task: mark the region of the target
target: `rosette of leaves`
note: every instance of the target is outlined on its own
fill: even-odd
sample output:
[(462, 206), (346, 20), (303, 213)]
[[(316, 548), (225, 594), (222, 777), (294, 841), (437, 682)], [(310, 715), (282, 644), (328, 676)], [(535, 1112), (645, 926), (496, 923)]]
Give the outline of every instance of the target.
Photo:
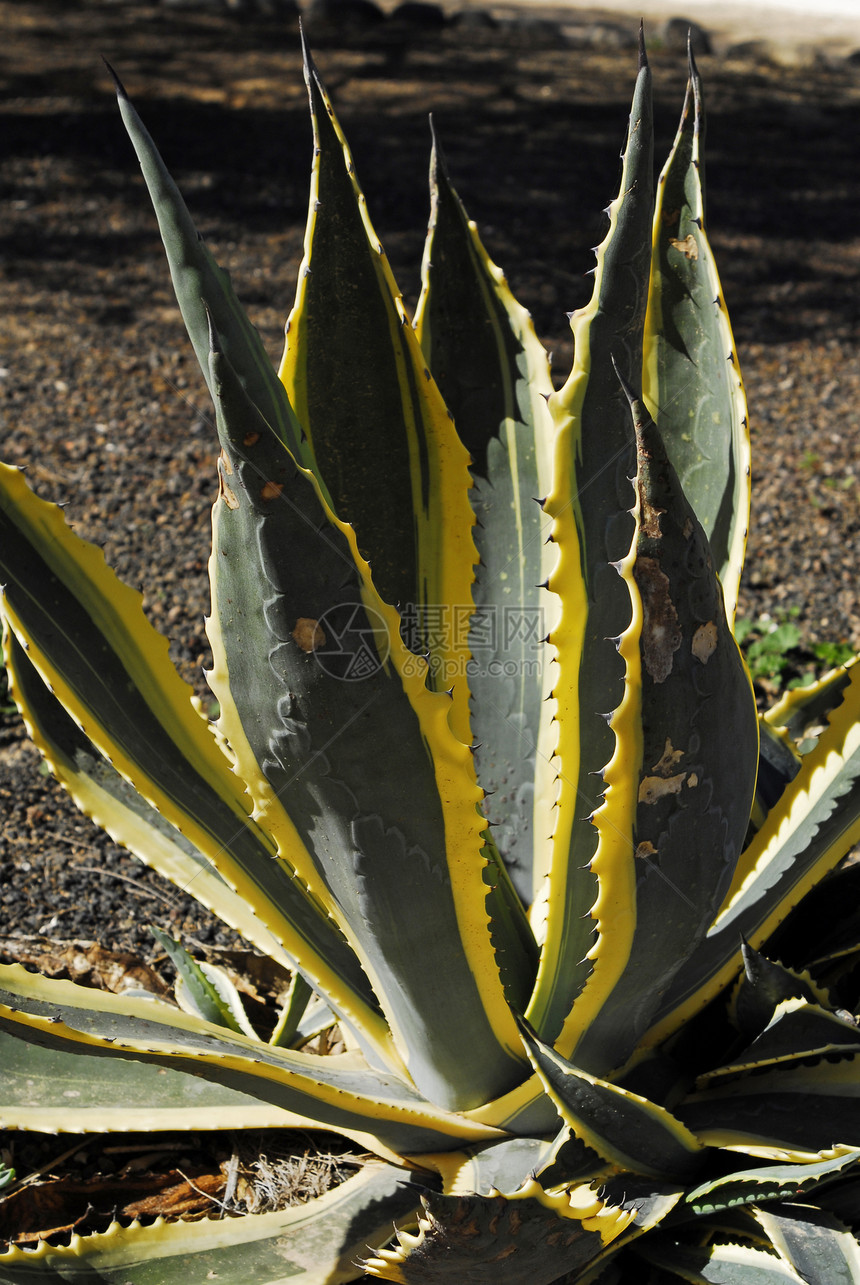
[[(313, 64), (306, 62), (315, 149), (305, 253), (282, 366), (276, 373), (122, 88), (119, 105), (153, 200), (182, 312), (215, 405), (220, 450), (210, 566), (213, 727), (202, 717), (133, 593), (11, 467), (0, 473), (2, 608), (11, 689), (39, 749), (81, 808), (142, 859), (185, 887), (295, 979), (271, 1040), (260, 1039), (219, 977), (170, 944), (182, 978), (181, 1008), (160, 1000), (104, 994), (9, 967), (1, 969), (2, 1123), (6, 1128), (80, 1132), (313, 1127), (346, 1136), (376, 1156), (352, 1179), (299, 1209), (192, 1223), (114, 1224), (104, 1233), (0, 1254), (0, 1281), (338, 1282), (366, 1275), (398, 1282), (582, 1283), (860, 1281), (860, 1084), (858, 867), (839, 864), (860, 834), (860, 669), (853, 662), (759, 715), (732, 629), (748, 517), (749, 449), (742, 381), (703, 216), (701, 91), (694, 66), (674, 147), (654, 189), (649, 66), (642, 50), (618, 195), (610, 205), (589, 305), (573, 315), (574, 364), (566, 383), (553, 392), (545, 352), (458, 200), (437, 147), (431, 165), (432, 210), (417, 317), (410, 323), (366, 209), (347, 144)], [(313, 1032), (336, 1023), (347, 1051), (323, 1057), (305, 1047)]]

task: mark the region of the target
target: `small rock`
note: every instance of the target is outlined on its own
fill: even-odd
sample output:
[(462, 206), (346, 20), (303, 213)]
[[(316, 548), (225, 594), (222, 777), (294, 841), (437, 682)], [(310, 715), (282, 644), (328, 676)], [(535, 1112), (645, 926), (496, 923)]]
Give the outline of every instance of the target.
[(282, 19), (287, 18), (298, 18), (300, 11), (296, 0), (249, 0), (258, 13), (264, 16)]
[(371, 0), (310, 0), (303, 12), (304, 26), (310, 38), (342, 36), (366, 32), (379, 26), (386, 19), (383, 11)]
[(823, 51), (811, 45), (799, 43), (781, 44), (776, 42), (772, 49), (772, 59), (778, 66), (802, 70), (806, 69), (811, 70), (827, 66), (827, 59)]
[(726, 59), (740, 61), (755, 62), (797, 69), (816, 69), (827, 63), (823, 53), (813, 46), (805, 44), (782, 44), (766, 40), (744, 41), (731, 46), (726, 52)]
[(729, 61), (736, 61), (766, 63), (772, 61), (770, 42), (763, 40), (747, 40), (732, 44), (725, 50), (725, 58)]
[(659, 37), (667, 52), (686, 55), (689, 39), (693, 54), (697, 57), (711, 55), (713, 51), (709, 35), (700, 25), (683, 17), (671, 17), (663, 24), (659, 31)]
[(498, 28), (499, 24), (497, 20), (489, 11), (478, 8), (459, 10), (452, 16), (451, 21), (452, 25), (465, 30), (494, 30)]
[(529, 15), (519, 15), (512, 20), (503, 22), (504, 28), (518, 41), (526, 41), (530, 47), (561, 44), (565, 43), (561, 27), (558, 23), (551, 20)]
[(599, 21), (590, 24), (582, 29), (580, 38), (584, 44), (591, 47), (618, 50), (633, 48), (638, 45), (638, 33), (628, 26), (612, 22)]
[(296, 0), (223, 0), (229, 12), (237, 14), (251, 14), (276, 18), (297, 18), (300, 12)]
[(439, 5), (423, 0), (406, 0), (397, 6), (389, 16), (388, 22), (423, 30), (440, 30), (445, 24), (446, 20), (444, 12)]

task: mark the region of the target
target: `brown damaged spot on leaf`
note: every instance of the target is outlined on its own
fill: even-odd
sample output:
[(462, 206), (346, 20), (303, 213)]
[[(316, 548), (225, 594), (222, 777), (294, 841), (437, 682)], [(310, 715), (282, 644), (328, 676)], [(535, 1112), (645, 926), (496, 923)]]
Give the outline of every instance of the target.
[(672, 775), (674, 769), (682, 758), (685, 751), (674, 749), (670, 738), (666, 738), (663, 754), (657, 763), (653, 765), (651, 770), (653, 774), (663, 777), (668, 777)]
[(640, 495), (641, 528), (643, 533), (651, 538), (659, 539), (662, 535), (660, 518), (667, 510), (651, 505), (644, 493)]
[(219, 498), (223, 500), (229, 509), (236, 510), (239, 506), (239, 502), (235, 494), (226, 481), (226, 476), (232, 476), (233, 470), (228, 458), (222, 449), (219, 458), (218, 478), (219, 482)]
[(692, 645), (692, 653), (702, 664), (706, 664), (716, 649), (718, 638), (717, 626), (715, 622), (710, 621), (698, 627), (693, 636)]
[(652, 857), (657, 857), (658, 851), (651, 841), (646, 840), (639, 843), (634, 853), (634, 857), (638, 859), (646, 859)]
[(283, 489), (283, 484), (267, 481), (262, 488), (260, 494), (261, 499), (266, 502), (279, 497)]
[(303, 617), (298, 619), (292, 633), (292, 637), (299, 647), (306, 653), (310, 653), (326, 643), (326, 636), (317, 619)]
[(671, 599), (669, 581), (656, 559), (647, 557), (639, 557), (636, 563), (634, 573), (642, 600), (643, 610), (643, 624), (640, 644), (643, 662), (650, 677), (656, 683), (662, 683), (671, 673), (675, 653), (681, 645), (682, 636), (675, 607)]
[(259, 441), (260, 435), (257, 431), (252, 431), (245, 435), (243, 439), (243, 446), (250, 447), (254, 445)]
[(641, 781), (638, 794), (638, 801), (647, 805), (654, 805), (662, 798), (680, 793), (681, 788), (688, 775), (684, 772), (669, 777), (653, 776), (646, 776)]
[(689, 260), (697, 261), (699, 253), (698, 245), (692, 234), (688, 234), (684, 240), (670, 239), (669, 245), (683, 254)]

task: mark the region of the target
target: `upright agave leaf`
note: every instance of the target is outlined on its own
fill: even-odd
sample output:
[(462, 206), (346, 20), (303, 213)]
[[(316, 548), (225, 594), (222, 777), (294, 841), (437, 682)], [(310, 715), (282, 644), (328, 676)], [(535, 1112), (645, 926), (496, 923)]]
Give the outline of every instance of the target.
[(653, 226), (653, 251), (645, 334), (643, 397), (653, 418), (658, 421), (668, 455), (710, 543), (715, 570), (722, 586), (728, 623), (733, 624), (749, 517), (750, 485), (750, 450), (746, 403), (732, 334), (705, 223), (703, 136), (704, 124), (701, 80), (691, 52), (688, 92), (674, 146), (659, 179)]
[(834, 869), (860, 837), (860, 668), (852, 666), (842, 704), (832, 712), (815, 748), (804, 757), (802, 767), (745, 851), (738, 872), (718, 916), (666, 996), (659, 1019), (647, 1038), (649, 1044), (665, 1037), (669, 1029), (676, 1030), (729, 983), (739, 970), (742, 940), (758, 950), (805, 894)]
[[(287, 339), (280, 375), (312, 448), (319, 475), (327, 479), (335, 513), (355, 527), (360, 552), (370, 563), (375, 585), (383, 601), (400, 608), (407, 642), (419, 654), (430, 653), (430, 681), (441, 691), (453, 685), (445, 677), (465, 672), (467, 639), (450, 629), (427, 631), (426, 614), (442, 604), (470, 605), (473, 555), (466, 455), (417, 342), (381, 244), (370, 222), (349, 149), (315, 66), (305, 50), (305, 74), (309, 90), (315, 145), (310, 208), (297, 299), (287, 325)], [(469, 743), (468, 711), (461, 682), (456, 682), (451, 724), (464, 743)]]
[[(557, 1047), (569, 1053), (599, 1002), (591, 958), (595, 928), (587, 913), (600, 920), (609, 901), (598, 902), (597, 873), (619, 841), (614, 828), (601, 827), (601, 801), (610, 781), (609, 766), (616, 752), (617, 735), (607, 719), (622, 704), (625, 664), (613, 642), (630, 627), (630, 595), (615, 566), (629, 554), (634, 531), (632, 490), (633, 450), (629, 409), (613, 363), (619, 361), (626, 380), (638, 385), (650, 254), (648, 236), (653, 209), (651, 83), (643, 44), (625, 151), (619, 196), (609, 206), (610, 228), (598, 251), (594, 291), (590, 305), (573, 315), (574, 366), (565, 386), (549, 400), (557, 426), (554, 482), (545, 504), (559, 558), (548, 586), (562, 600), (561, 617), (550, 638), (559, 662), (553, 693), (557, 705), (559, 797), (547, 896), (547, 923), (536, 987), (526, 1015), (543, 1039), (554, 1040), (570, 1016), (574, 999), (590, 977), (593, 1006), (578, 1004), (575, 1025), (565, 1030)], [(623, 858), (628, 857), (629, 836), (622, 833)], [(632, 787), (616, 777), (616, 794)], [(602, 838), (604, 854), (591, 866)]]
[[(633, 920), (628, 954), (617, 982), (578, 1044), (574, 1060), (584, 1068), (616, 1069), (633, 1050), (675, 977), (708, 931), (732, 879), (747, 832), (758, 759), (758, 726), (752, 687), (728, 623), (704, 532), (685, 497), (654, 425), (641, 403), (632, 401), (637, 444), (637, 531), (629, 573), (636, 612), (633, 625), (621, 641), (620, 652), (628, 661), (627, 693), (620, 717), (633, 730), (641, 758), (634, 813), (614, 807), (611, 791), (606, 802), (606, 822), (630, 835), (626, 868), (619, 863), (605, 881), (610, 893), (613, 879), (630, 878)], [(617, 933), (605, 939), (615, 970), (623, 962)]]
[(120, 113), (140, 163), (143, 176), (153, 201), (177, 299), (204, 378), (209, 384), (209, 316), (213, 318), (230, 359), (243, 373), (243, 384), (274, 432), (303, 464), (310, 465), (313, 457), (307, 450), (298, 421), (258, 335), (234, 293), (228, 274), (217, 264), (197, 232), (182, 197), (116, 74), (108, 67), (115, 82)]
[(471, 502), (475, 516), (474, 538), (478, 554), (470, 614), (446, 625), (468, 630), (470, 658), (467, 675), (451, 675), (454, 688), (466, 690), (476, 766), (495, 843), (525, 905), (532, 904), (550, 863), (548, 820), (557, 792), (552, 755), (554, 741), (550, 654), (544, 640), (555, 622), (556, 604), (544, 587), (556, 557), (546, 541), (547, 522), (536, 501), (548, 492), (551, 482), (553, 428), (546, 403), (552, 389), (548, 360), (527, 312), (513, 297), (500, 269), (491, 261), (453, 186), (434, 134), (430, 174), (432, 209), (423, 262), (423, 288), (414, 324), (423, 353), (438, 382), (458, 432), (471, 457)]

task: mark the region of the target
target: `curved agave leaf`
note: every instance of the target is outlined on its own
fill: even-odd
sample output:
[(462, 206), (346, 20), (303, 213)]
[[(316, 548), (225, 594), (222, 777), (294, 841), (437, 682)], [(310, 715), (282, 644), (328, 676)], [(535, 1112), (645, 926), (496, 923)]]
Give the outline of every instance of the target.
[[(215, 663), (210, 682), (222, 708), (221, 727), (280, 854), (316, 892), (350, 941), (373, 985), (410, 1074), (429, 1099), (459, 1110), (502, 1093), (525, 1074), (489, 937), (478, 786), (469, 752), (448, 727), (449, 698), (425, 689), (426, 665), (407, 651), (399, 635), (397, 613), (378, 598), (352, 528), (335, 518), (309, 473), (299, 469), (257, 413), (218, 347), (211, 356), (221, 454), (221, 490), (213, 514), (213, 613), (207, 625)], [(334, 617), (345, 607), (348, 623), (339, 630), (337, 650), (328, 643)], [(362, 650), (368, 664), (358, 673), (349, 668)], [(260, 550), (249, 565), (247, 548)], [(461, 1056), (467, 1039), (471, 1057)]]
[(467, 1113), (469, 1118), (483, 1124), (488, 1124), (519, 1136), (530, 1135), (537, 1136), (556, 1135), (562, 1124), (554, 1105), (547, 1097), (537, 1074), (533, 1074), (505, 1095)]
[(860, 1281), (860, 1246), (855, 1236), (830, 1213), (807, 1205), (783, 1204), (773, 1209), (755, 1209), (752, 1214), (784, 1262), (789, 1263), (806, 1285), (857, 1285)]
[(683, 1187), (673, 1182), (664, 1182), (635, 1174), (617, 1173), (604, 1180), (598, 1193), (609, 1205), (629, 1214), (629, 1220), (621, 1233), (598, 1254), (589, 1269), (577, 1279), (577, 1285), (591, 1285), (596, 1281), (601, 1285), (643, 1285), (650, 1278), (643, 1274), (647, 1270), (634, 1254), (628, 1255), (623, 1252), (627, 1246), (672, 1217), (683, 1194)]
[(652, 268), (645, 328), (643, 396), (650, 413), (657, 422), (670, 459), (710, 543), (715, 569), (722, 585), (727, 621), (733, 624), (749, 519), (750, 493), (750, 447), (746, 404), (734, 343), (714, 259), (705, 229), (703, 155), (704, 121), (701, 80), (690, 53), (690, 77), (679, 129), (669, 158), (659, 178), (654, 218)]
[(722, 1210), (747, 1205), (754, 1205), (794, 1199), (815, 1189), (825, 1182), (854, 1168), (860, 1161), (860, 1151), (855, 1148), (844, 1148), (841, 1154), (814, 1163), (765, 1166), (742, 1170), (707, 1181), (684, 1195), (680, 1213), (687, 1209), (697, 1216), (711, 1215)]
[(143, 611), (140, 595), (122, 583), (106, 565), (102, 552), (70, 531), (58, 507), (35, 498), (19, 471), (0, 464), (0, 575), (3, 581), (2, 614), (43, 683), (106, 760), (201, 853), (246, 902), (267, 931), (254, 937), (265, 951), (271, 933), (291, 960), (299, 959), (332, 1004), (385, 1057), (391, 1043), (367, 981), (351, 949), (285, 863), (276, 860), (273, 840), (248, 816), (244, 786), (192, 703), (192, 694), (169, 660), (167, 640), (152, 627)]
[(549, 1285), (566, 1272), (579, 1272), (624, 1230), (631, 1218), (630, 1212), (609, 1208), (587, 1186), (556, 1195), (545, 1193), (533, 1180), (512, 1196), (500, 1197), (423, 1195), (417, 1235), (399, 1231), (397, 1247), (391, 1250), (382, 1250), (363, 1264), (368, 1275), (405, 1285), (433, 1285), (455, 1279), (465, 1285)]
[(510, 1137), (486, 1144), (480, 1144), (455, 1152), (444, 1152), (431, 1156), (426, 1154), (421, 1157), (422, 1164), (430, 1166), (442, 1177), (444, 1194), (458, 1196), (481, 1195), (485, 1196), (515, 1193), (550, 1162), (556, 1149), (556, 1141), (530, 1137)]
[(831, 714), (840, 704), (851, 681), (851, 670), (859, 663), (856, 657), (845, 665), (831, 671), (809, 685), (784, 692), (779, 701), (767, 711), (764, 717), (773, 728), (785, 730), (793, 739), (809, 748), (814, 744), (812, 729), (817, 728), (819, 732), (826, 724)]
[(676, 1114), (704, 1143), (774, 1159), (818, 1159), (824, 1146), (832, 1148), (858, 1136), (860, 1129), (860, 1079), (857, 1074), (857, 1052), (825, 1054), (813, 1062), (808, 1059), (767, 1070), (760, 1067), (727, 1083), (716, 1082), (692, 1094), (676, 1108)]
[(666, 1109), (635, 1093), (587, 1074), (573, 1065), (540, 1040), (523, 1023), (522, 1038), (533, 1064), (562, 1117), (580, 1140), (617, 1169), (659, 1178), (675, 1177), (696, 1171), (702, 1159), (703, 1147), (697, 1138)]
[(755, 951), (744, 942), (742, 948), (744, 971), (732, 1000), (731, 1016), (745, 1038), (752, 1039), (769, 1025), (779, 1005), (788, 1000), (796, 999), (827, 1004), (828, 998), (809, 976), (801, 976)]
[(277, 1048), (226, 1030), (165, 1004), (145, 999), (94, 991), (68, 982), (49, 980), (14, 965), (0, 967), (0, 1025), (4, 1031), (69, 1056), (79, 1051), (106, 1059), (127, 1058), (174, 1068), (204, 1077), (266, 1105), (279, 1108), (308, 1127), (328, 1128), (345, 1134), (395, 1163), (405, 1154), (432, 1152), (498, 1136), (497, 1132), (428, 1104), (409, 1084), (391, 1074), (371, 1069), (349, 1056), (323, 1058), (301, 1052)]
[(853, 667), (842, 703), (832, 712), (815, 748), (805, 755), (801, 769), (744, 853), (735, 880), (718, 918), (677, 979), (664, 1002), (661, 1016), (644, 1041), (650, 1047), (678, 1028), (729, 983), (740, 968), (740, 938), (756, 949), (762, 945), (803, 896), (833, 868), (860, 838), (860, 669)]
[(317, 72), (305, 50), (305, 71), (314, 126), (315, 151), (310, 210), (297, 298), (287, 325), (287, 342), (280, 374), (308, 437), (319, 470), (331, 492), (333, 512), (355, 527), (359, 548), (370, 563), (375, 585), (383, 601), (400, 608), (413, 652), (430, 654), (430, 681), (439, 691), (454, 686), (453, 726), (464, 743), (471, 742), (464, 677), (468, 655), (466, 630), (434, 629), (432, 636), (423, 627), (422, 614), (446, 604), (468, 618), (475, 557), (468, 500), (468, 455), (460, 443), (407, 318), (393, 275), (369, 219), (348, 146)]
[(7, 627), (3, 641), (10, 691), (24, 719), (30, 736), (78, 807), (109, 833), (112, 838), (182, 889), (193, 892), (195, 898), (265, 953), (290, 969), (292, 962), (279, 943), (254, 914), (246, 898), (229, 886), (208, 859), (155, 809), (109, 763), (58, 702), (38, 674), (16, 636)]
[(659, 1241), (645, 1241), (636, 1246), (638, 1254), (661, 1274), (657, 1278), (659, 1285), (672, 1285), (676, 1282), (687, 1282), (691, 1285), (751, 1285), (804, 1285), (804, 1280), (790, 1265), (766, 1250), (738, 1244), (713, 1243), (703, 1247), (691, 1246), (664, 1238)]
[(69, 1246), (55, 1246), (43, 1241), (36, 1250), (12, 1249), (0, 1255), (0, 1285), (57, 1285), (61, 1282), (99, 1282), (105, 1285), (127, 1285), (132, 1273), (135, 1285), (205, 1285), (214, 1280), (241, 1281), (243, 1285), (282, 1285), (285, 1280), (301, 1285), (337, 1285), (358, 1279), (362, 1272), (355, 1262), (371, 1247), (382, 1246), (391, 1238), (392, 1225), (410, 1220), (418, 1198), (408, 1172), (379, 1162), (369, 1164), (344, 1183), (308, 1203), (273, 1213), (225, 1219), (167, 1223), (161, 1217), (148, 1227), (136, 1222), (125, 1228), (115, 1221), (105, 1233), (84, 1238), (74, 1235)]
[[(0, 1049), (3, 1071), (0, 1081), (0, 1128), (71, 1133), (178, 1131), (202, 1129), (257, 1129), (307, 1127), (305, 1118), (240, 1090), (178, 1068), (105, 1055), (99, 1050), (88, 1051), (81, 1045), (44, 1044), (35, 1043), (21, 1026), (0, 1028)], [(168, 1017), (177, 1011), (170, 1006)]]
[(855, 1022), (839, 1016), (818, 1005), (799, 998), (785, 1001), (777, 1006), (767, 1027), (746, 1047), (723, 1065), (701, 1075), (697, 1081), (697, 1087), (708, 1087), (745, 1071), (760, 1071), (768, 1067), (787, 1066), (812, 1058), (860, 1051), (860, 1031)]
[(277, 1023), (269, 1041), (272, 1045), (280, 1047), (293, 1047), (323, 1031), (333, 1024), (334, 1016), (322, 1001), (314, 998), (312, 989), (298, 972), (293, 977)]
[[(554, 691), (559, 735), (556, 751), (560, 793), (547, 892), (547, 918), (537, 982), (526, 1016), (543, 1039), (555, 1041), (588, 977), (591, 981), (557, 1047), (569, 1054), (616, 979), (604, 958), (598, 982), (591, 957), (596, 921), (618, 938), (620, 956), (626, 956), (630, 925), (615, 896), (598, 901), (597, 877), (617, 860), (628, 862), (630, 836), (607, 824), (601, 801), (608, 788), (623, 796), (626, 785), (606, 771), (617, 752), (619, 730), (608, 725), (606, 716), (619, 708), (624, 692), (625, 663), (612, 642), (628, 629), (632, 615), (629, 591), (614, 565), (628, 556), (634, 531), (631, 485), (633, 446), (628, 407), (613, 364), (616, 359), (629, 383), (638, 384), (642, 361), (642, 329), (646, 305), (652, 201), (652, 119), (650, 73), (642, 45), (618, 196), (609, 207), (610, 228), (597, 253), (594, 293), (588, 306), (573, 315), (574, 363), (570, 378), (548, 403), (557, 427), (554, 484), (543, 509), (553, 521), (552, 538), (558, 547), (558, 562), (548, 584), (563, 604), (560, 620), (549, 638), (558, 658)], [(638, 752), (633, 743), (625, 753), (625, 762)]]
[(434, 133), (430, 175), (432, 206), (422, 272), (423, 285), (414, 328), (463, 442), (472, 456), (470, 499), (476, 520), (474, 538), (478, 553), (469, 630), (470, 672), (455, 679), (468, 689), (471, 731), (479, 781), (486, 793), (483, 809), (493, 827), (493, 838), (524, 904), (531, 905), (549, 865), (549, 836), (545, 831), (557, 792), (552, 755), (555, 738), (549, 657), (544, 639), (555, 623), (556, 605), (544, 588), (556, 556), (546, 539), (548, 524), (535, 500), (547, 494), (551, 481), (553, 427), (546, 403), (552, 390), (547, 355), (537, 338), (528, 312), (515, 300), (500, 269), (490, 259), (453, 186)]
[(180, 1008), (208, 1022), (256, 1039), (256, 1033), (248, 1020), (240, 994), (223, 969), (204, 962), (197, 962), (181, 944), (151, 924), (150, 930), (173, 964), (177, 975), (174, 987), (174, 996)]

